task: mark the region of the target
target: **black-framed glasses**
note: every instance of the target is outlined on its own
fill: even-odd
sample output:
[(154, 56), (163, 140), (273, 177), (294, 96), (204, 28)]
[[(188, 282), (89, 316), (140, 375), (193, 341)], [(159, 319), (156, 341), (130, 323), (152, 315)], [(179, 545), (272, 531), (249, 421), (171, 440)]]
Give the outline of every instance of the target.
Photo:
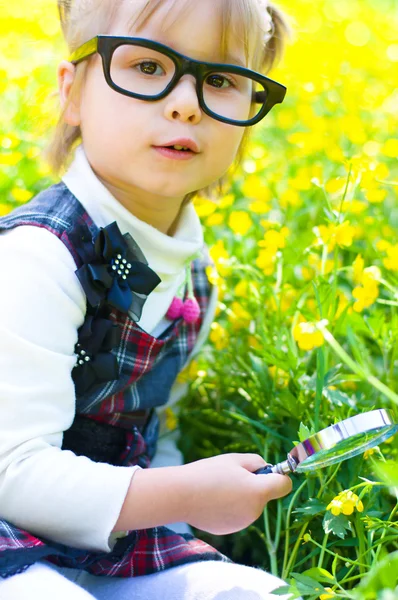
[(166, 45), (149, 39), (123, 36), (97, 35), (81, 46), (70, 56), (69, 61), (76, 64), (96, 53), (101, 55), (104, 75), (107, 83), (114, 90), (126, 96), (148, 101), (160, 100), (169, 94), (184, 74), (189, 73), (195, 77), (197, 94), (200, 106), (207, 115), (222, 122), (238, 126), (252, 126), (264, 118), (274, 105), (283, 101), (287, 87), (259, 73), (237, 65), (197, 61), (181, 54)]

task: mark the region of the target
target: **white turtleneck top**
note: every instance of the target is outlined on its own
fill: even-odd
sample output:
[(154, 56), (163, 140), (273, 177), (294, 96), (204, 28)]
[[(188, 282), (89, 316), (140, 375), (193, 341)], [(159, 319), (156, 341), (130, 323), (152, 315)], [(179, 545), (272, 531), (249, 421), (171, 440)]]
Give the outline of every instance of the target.
[[(77, 359), (74, 351), (79, 327), (83, 324), (86, 312), (86, 296), (75, 273), (76, 266), (70, 253), (61, 240), (44, 228), (25, 225), (0, 233), (0, 264), (1, 282), (0, 305), (0, 517), (36, 535), (79, 548), (96, 551), (110, 551), (118, 534), (111, 533), (118, 518), (132, 478), (139, 467), (121, 467), (95, 462), (62, 448), (63, 433), (74, 421), (76, 397), (71, 372)], [(151, 335), (158, 336), (171, 322), (164, 318), (174, 295), (184, 278), (185, 265), (203, 246), (203, 231), (194, 207), (190, 203), (182, 209), (175, 234), (171, 237), (138, 219), (116, 200), (94, 174), (82, 147), (76, 149), (73, 163), (62, 179), (86, 210), (97, 226), (104, 227), (116, 220), (122, 234), (129, 232), (142, 250), (152, 268), (163, 281), (148, 297), (138, 324)], [(184, 395), (188, 384), (176, 382), (165, 407), (157, 409), (161, 422), (161, 438), (151, 467), (182, 464), (183, 459), (176, 446), (178, 431), (168, 433), (163, 411)], [(197, 342), (187, 362), (196, 354), (207, 337), (214, 315), (218, 289), (213, 288), (210, 304)], [(188, 531), (187, 524), (171, 524), (175, 530)]]

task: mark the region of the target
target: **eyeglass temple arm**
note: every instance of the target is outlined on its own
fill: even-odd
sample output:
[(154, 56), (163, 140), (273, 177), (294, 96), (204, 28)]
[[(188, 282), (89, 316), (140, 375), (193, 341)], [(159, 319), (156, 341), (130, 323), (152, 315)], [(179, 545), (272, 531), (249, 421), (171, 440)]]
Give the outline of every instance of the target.
[[(257, 91), (259, 92), (254, 92), (252, 96), (252, 101), (255, 103), (259, 103), (263, 104), (266, 102), (268, 95), (266, 91)], [(274, 103), (280, 103), (283, 101), (285, 94), (283, 94), (283, 96)]]
[(76, 64), (88, 57), (97, 52), (98, 44), (98, 38), (97, 36), (82, 45), (70, 55), (69, 59), (68, 59), (70, 63)]

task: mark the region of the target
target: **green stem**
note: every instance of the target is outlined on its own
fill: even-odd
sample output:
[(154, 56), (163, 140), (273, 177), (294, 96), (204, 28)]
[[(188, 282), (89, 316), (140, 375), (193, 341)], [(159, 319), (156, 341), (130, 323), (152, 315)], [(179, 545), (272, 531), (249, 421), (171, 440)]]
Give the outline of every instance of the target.
[(282, 501), (278, 499), (277, 506), (277, 521), (275, 537), (274, 542), (275, 549), (277, 550), (280, 541), (282, 522)]
[(284, 570), (282, 574), (282, 579), (286, 580), (290, 573), (291, 566), (294, 564), (298, 549), (302, 540), (302, 538), (310, 522), (306, 522), (302, 527), (300, 531), (295, 544), (289, 560), (286, 567), (286, 571)]
[(326, 546), (329, 535), (329, 533), (325, 533), (322, 544), (322, 548), (319, 556), (318, 563), (318, 567), (321, 568), (323, 563), (325, 551)]
[(317, 368), (316, 387), (315, 402), (314, 423), (315, 431), (319, 431), (319, 427), (320, 409), (322, 400), (322, 396), (324, 385), (325, 372), (325, 368), (324, 351), (322, 347), (317, 350)]
[[(377, 561), (380, 552), (382, 547), (382, 544), (380, 543), (384, 538), (388, 530), (384, 529), (379, 539), (379, 545), (375, 553), (375, 561)], [(389, 517), (386, 521), (391, 521), (398, 509), (398, 501), (392, 510)]]
[(335, 477), (342, 463), (338, 463), (338, 464), (332, 474), (329, 479), (327, 479), (325, 483), (322, 484), (317, 495), (317, 496), (319, 499), (322, 495), (323, 491), (328, 485)]
[[(354, 565), (358, 566), (362, 566), (366, 568), (367, 568), (367, 565), (358, 562), (357, 560), (355, 561), (344, 556), (342, 556), (333, 552), (327, 548), (325, 546), (325, 552), (326, 552), (334, 557), (343, 561), (348, 562)], [(317, 542), (312, 538), (311, 537), (311, 542), (316, 546), (322, 549), (323, 547), (322, 545)]]
[(282, 572), (282, 579), (286, 579), (286, 568), (288, 557), (289, 548), (290, 528), (290, 518), (293, 506), (295, 501), (297, 497), (301, 491), (306, 485), (306, 480), (304, 480), (294, 494), (290, 502), (289, 507), (287, 512), (285, 529), (286, 533), (285, 538), (285, 548), (283, 565)]
[[(356, 536), (359, 543), (358, 554), (361, 558), (366, 556), (365, 547), (365, 542), (363, 529), (363, 525), (361, 521), (359, 513), (357, 513), (355, 517), (356, 525), (355, 523), (356, 532)], [(369, 569), (369, 565), (364, 566), (359, 564), (359, 569), (362, 574), (366, 573)]]
[(266, 504), (263, 512), (264, 524), (266, 540), (267, 549), (270, 557), (271, 565), (271, 573), (276, 576), (278, 576), (278, 572), (276, 556), (276, 550), (271, 538), (269, 522), (268, 507)]
[(325, 339), (334, 351), (349, 368), (363, 380), (366, 381), (396, 404), (398, 404), (398, 395), (395, 393), (388, 387), (379, 380), (364, 369), (351, 358), (325, 326), (323, 322), (316, 323), (317, 328), (321, 331)]

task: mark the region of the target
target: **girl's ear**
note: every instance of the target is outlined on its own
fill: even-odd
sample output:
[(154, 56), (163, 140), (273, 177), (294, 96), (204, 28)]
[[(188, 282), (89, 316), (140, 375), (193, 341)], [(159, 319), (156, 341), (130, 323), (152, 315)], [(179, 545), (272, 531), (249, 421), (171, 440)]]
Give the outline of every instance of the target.
[(70, 95), (73, 82), (74, 82), (76, 69), (75, 65), (65, 60), (59, 64), (57, 71), (58, 84), (61, 106), (65, 111), (63, 117), (66, 123), (72, 126), (80, 126), (80, 111), (79, 106), (76, 102)]

